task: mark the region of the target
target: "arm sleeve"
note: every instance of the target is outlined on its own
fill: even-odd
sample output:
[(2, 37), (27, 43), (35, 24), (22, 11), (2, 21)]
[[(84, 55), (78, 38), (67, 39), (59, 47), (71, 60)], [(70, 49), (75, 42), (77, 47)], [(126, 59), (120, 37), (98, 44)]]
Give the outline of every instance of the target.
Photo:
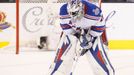
[(105, 22), (103, 20), (102, 14), (102, 10), (98, 7), (92, 4), (85, 2), (85, 4), (87, 7), (86, 8), (86, 12), (84, 16), (85, 20), (86, 18), (89, 25), (90, 23), (92, 25), (90, 31), (90, 35), (92, 35), (94, 37), (101, 36), (101, 35), (105, 29), (106, 27), (105, 26)]
[(94, 37), (101, 36), (103, 32), (106, 28), (103, 21), (101, 22), (96, 23), (96, 25), (92, 26), (91, 27), (90, 35), (92, 35)]
[(87, 22), (86, 23), (91, 25), (90, 28), (90, 32), (88, 33), (94, 37), (101, 36), (101, 35), (106, 28), (105, 26), (105, 22), (103, 21), (97, 20), (85, 19), (87, 18), (83, 19)]
[[(99, 8), (97, 7), (94, 9), (94, 11), (93, 11), (94, 15), (92, 16), (97, 17), (96, 19), (94, 20), (94, 23), (93, 26), (91, 26), (91, 30), (90, 33), (93, 37), (101, 36), (104, 30), (107, 28), (105, 27), (105, 22), (104, 23), (103, 16), (102, 16), (102, 10)], [(98, 13), (98, 14), (97, 13)], [(97, 15), (96, 14), (97, 14)]]
[(68, 36), (70, 34), (74, 34), (75, 33), (75, 29), (74, 31), (72, 27), (71, 28), (71, 24), (72, 24), (70, 20), (72, 18), (68, 15), (67, 10), (67, 4), (64, 4), (60, 9), (60, 25), (64, 33), (65, 32)]

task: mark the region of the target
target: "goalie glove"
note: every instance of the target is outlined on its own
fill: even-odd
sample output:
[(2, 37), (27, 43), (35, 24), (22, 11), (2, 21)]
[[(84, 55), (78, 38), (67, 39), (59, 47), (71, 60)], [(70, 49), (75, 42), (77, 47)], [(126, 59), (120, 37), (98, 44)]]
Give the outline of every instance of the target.
[(84, 55), (89, 49), (90, 51), (91, 46), (92, 48), (91, 36), (87, 34), (83, 34), (80, 38), (80, 45), (83, 49), (81, 51), (80, 55)]
[(90, 49), (92, 46), (92, 40), (91, 42), (92, 36), (88, 34), (83, 30), (85, 29), (81, 29), (80, 32), (73, 34), (79, 39), (80, 45), (82, 48), (79, 52), (80, 55), (84, 55), (89, 49), (90, 51)]

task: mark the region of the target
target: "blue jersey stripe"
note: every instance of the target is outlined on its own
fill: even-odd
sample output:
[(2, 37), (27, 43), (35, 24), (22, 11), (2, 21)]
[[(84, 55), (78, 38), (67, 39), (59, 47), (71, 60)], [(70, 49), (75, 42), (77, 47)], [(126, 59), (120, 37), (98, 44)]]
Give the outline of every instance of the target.
[(66, 24), (60, 24), (60, 25), (63, 30), (70, 29), (72, 28), (70, 25)]
[(105, 25), (101, 26), (93, 26), (92, 25), (91, 30), (98, 32), (103, 32), (105, 29)]

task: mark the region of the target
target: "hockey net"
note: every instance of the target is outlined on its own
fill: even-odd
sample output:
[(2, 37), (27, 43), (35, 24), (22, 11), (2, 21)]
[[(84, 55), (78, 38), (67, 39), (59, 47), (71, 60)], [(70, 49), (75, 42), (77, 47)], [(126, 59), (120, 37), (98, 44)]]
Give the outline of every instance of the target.
[[(57, 46), (58, 45), (61, 32), (60, 26), (59, 23), (59, 17), (58, 15), (60, 6), (64, 3), (68, 2), (68, 0), (25, 0), (25, 2), (22, 0), (23, 2), (20, 3), (20, 7), (21, 9), (19, 10), (25, 13), (21, 13), (19, 14), (23, 16), (19, 18), (22, 18), (22, 24), (20, 24), (20, 48), (36, 48), (46, 50), (56, 50)], [(92, 0), (91, 2), (99, 5), (99, 0)], [(25, 4), (28, 8), (29, 7), (26, 11), (24, 7), (24, 6)], [(27, 37), (29, 38), (24, 38)], [(44, 43), (44, 47), (43, 45)]]
[[(58, 45), (61, 32), (62, 31), (59, 24), (59, 17), (58, 15), (60, 6), (64, 3), (68, 2), (68, 0), (20, 0), (19, 4), (20, 4), (19, 8), (20, 8), (19, 12), (20, 16), (19, 29), (19, 39), (18, 37), (19, 45), (19, 51), (24, 50), (24, 49), (27, 50), (39, 49), (44, 50), (56, 50), (57, 46)], [(5, 49), (17, 49), (14, 47), (18, 46), (13, 43), (14, 44), (10, 46)], [(89, 1), (98, 5), (99, 5), (99, 0), (89, 0)]]

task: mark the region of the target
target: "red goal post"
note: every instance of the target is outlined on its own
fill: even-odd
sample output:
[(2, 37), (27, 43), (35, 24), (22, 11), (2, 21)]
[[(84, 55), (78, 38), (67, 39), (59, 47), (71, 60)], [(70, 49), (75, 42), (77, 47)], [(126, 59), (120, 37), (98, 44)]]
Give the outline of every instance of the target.
[(19, 54), (19, 0), (16, 0), (16, 54)]

